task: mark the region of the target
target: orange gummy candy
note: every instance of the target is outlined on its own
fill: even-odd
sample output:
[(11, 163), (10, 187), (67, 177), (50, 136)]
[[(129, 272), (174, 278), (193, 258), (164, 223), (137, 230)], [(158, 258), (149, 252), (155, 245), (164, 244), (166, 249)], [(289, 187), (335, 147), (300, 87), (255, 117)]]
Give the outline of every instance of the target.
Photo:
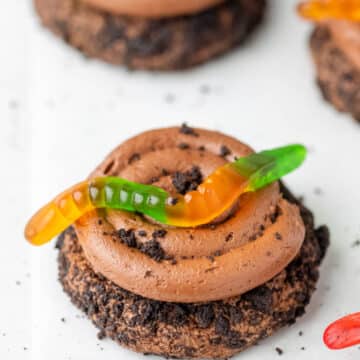
[(317, 21), (333, 19), (345, 20), (354, 21), (360, 21), (360, 0), (311, 0), (302, 3), (299, 5), (298, 10), (301, 16), (305, 18)]

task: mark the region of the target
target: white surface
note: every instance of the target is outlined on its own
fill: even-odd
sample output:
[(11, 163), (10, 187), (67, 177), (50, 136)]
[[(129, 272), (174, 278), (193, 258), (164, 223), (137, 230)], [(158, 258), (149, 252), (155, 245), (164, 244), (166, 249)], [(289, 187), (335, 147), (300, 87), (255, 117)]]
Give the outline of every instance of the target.
[[(321, 343), (321, 333), (328, 322), (348, 312), (359, 311), (360, 248), (351, 246), (360, 236), (360, 201), (359, 184), (360, 127), (347, 116), (339, 114), (322, 101), (314, 82), (311, 62), (307, 52), (307, 37), (311, 27), (297, 19), (293, 11), (294, 1), (272, 0), (267, 21), (250, 43), (226, 57), (193, 71), (177, 74), (132, 73), (94, 61), (88, 60), (58, 41), (39, 26), (29, 3), (24, 0), (6, 1), (6, 10), (0, 13), (0, 37), (2, 45), (0, 79), (0, 113), (1, 119), (0, 146), (2, 202), (8, 207), (1, 211), (2, 240), (0, 247), (0, 280), (2, 285), (0, 301), (0, 359), (73, 360), (119, 359), (136, 360), (144, 357), (122, 349), (108, 340), (99, 342), (96, 338), (96, 330), (70, 303), (57, 281), (56, 253), (52, 245), (32, 250), (22, 239), (22, 231), (26, 217), (55, 194), (88, 174), (115, 145), (132, 135), (150, 128), (187, 122), (191, 125), (212, 128), (234, 135), (260, 149), (292, 142), (304, 142), (311, 150), (305, 167), (288, 177), (287, 181), (298, 195), (304, 195), (306, 204), (314, 211), (318, 224), (326, 223), (330, 226), (332, 245), (322, 269), (319, 287), (306, 314), (295, 326), (284, 330), (238, 357), (249, 359), (278, 359), (275, 347), (283, 348), (283, 359), (359, 359), (360, 352), (357, 347), (341, 352), (331, 353)], [(205, 85), (211, 91), (206, 95), (199, 90)], [(173, 103), (165, 102), (168, 94), (175, 98)]]

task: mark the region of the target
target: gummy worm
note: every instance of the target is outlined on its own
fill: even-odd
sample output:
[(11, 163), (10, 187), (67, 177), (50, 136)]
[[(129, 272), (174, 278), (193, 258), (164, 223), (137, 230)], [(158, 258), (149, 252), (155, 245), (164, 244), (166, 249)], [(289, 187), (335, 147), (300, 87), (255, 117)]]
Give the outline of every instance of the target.
[(305, 159), (306, 153), (305, 147), (301, 145), (290, 145), (283, 147), (252, 154), (248, 156), (240, 158), (217, 169), (198, 186), (197, 190), (189, 192), (184, 196), (178, 195), (175, 200), (164, 190), (155, 186), (140, 184), (116, 177), (101, 177), (82, 182), (67, 190), (58, 196), (34, 215), (27, 225), (25, 231), (25, 238), (34, 245), (41, 245), (49, 241), (87, 213), (95, 209), (103, 208), (129, 211), (141, 213), (160, 223), (180, 227), (193, 227), (209, 223), (233, 205), (241, 194), (258, 190), (266, 186), (299, 167)]
[(298, 10), (303, 17), (317, 21), (332, 19), (343, 19), (353, 21), (360, 21), (360, 0), (309, 0), (311, 1), (304, 2), (299, 5)]
[(323, 338), (324, 342), (329, 348), (333, 350), (337, 350), (360, 344), (360, 313), (354, 313), (338, 320), (328, 326), (324, 333)]

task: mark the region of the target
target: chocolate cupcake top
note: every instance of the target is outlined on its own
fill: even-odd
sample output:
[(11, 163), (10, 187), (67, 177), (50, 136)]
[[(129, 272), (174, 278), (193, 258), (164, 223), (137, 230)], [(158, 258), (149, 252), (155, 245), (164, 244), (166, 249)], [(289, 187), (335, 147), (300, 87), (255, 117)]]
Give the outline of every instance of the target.
[(145, 0), (83, 0), (84, 2), (94, 6), (102, 10), (108, 11), (115, 14), (124, 15), (136, 16), (148, 18), (156, 18), (177, 16), (196, 13), (221, 3), (225, 0)]
[[(305, 230), (297, 206), (291, 204), (282, 198), (277, 182), (255, 193), (242, 195), (232, 208), (209, 225), (195, 228), (176, 228), (157, 224), (143, 216), (120, 211), (101, 211), (89, 213), (76, 224), (75, 228), (86, 257), (94, 269), (123, 288), (148, 298), (165, 301), (180, 302), (198, 302), (222, 299), (241, 294), (266, 282), (282, 270), (296, 256), (303, 242)], [(184, 126), (146, 132), (127, 141), (114, 150), (93, 173), (91, 177), (107, 175), (118, 176), (137, 182), (157, 185), (172, 193), (175, 200), (177, 193), (184, 193), (197, 187), (204, 177), (229, 160), (250, 154), (251, 148), (232, 138), (215, 132), (191, 128)]]

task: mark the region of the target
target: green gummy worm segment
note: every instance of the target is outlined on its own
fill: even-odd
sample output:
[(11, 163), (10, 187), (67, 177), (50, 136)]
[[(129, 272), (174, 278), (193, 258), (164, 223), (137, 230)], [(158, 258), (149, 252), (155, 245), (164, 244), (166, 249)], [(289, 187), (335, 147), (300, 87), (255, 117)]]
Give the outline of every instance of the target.
[(140, 184), (116, 177), (105, 177), (103, 178), (96, 178), (90, 181), (89, 188), (89, 193), (91, 201), (96, 208), (108, 208), (133, 212), (138, 212), (146, 215), (162, 223), (167, 223), (166, 210), (166, 202), (169, 196), (167, 192), (155, 186)]
[(296, 169), (302, 164), (306, 156), (306, 149), (303, 145), (296, 144), (252, 154), (248, 156), (239, 159), (230, 165), (236, 172), (248, 179), (248, 185), (246, 191), (256, 191), (270, 184)]

